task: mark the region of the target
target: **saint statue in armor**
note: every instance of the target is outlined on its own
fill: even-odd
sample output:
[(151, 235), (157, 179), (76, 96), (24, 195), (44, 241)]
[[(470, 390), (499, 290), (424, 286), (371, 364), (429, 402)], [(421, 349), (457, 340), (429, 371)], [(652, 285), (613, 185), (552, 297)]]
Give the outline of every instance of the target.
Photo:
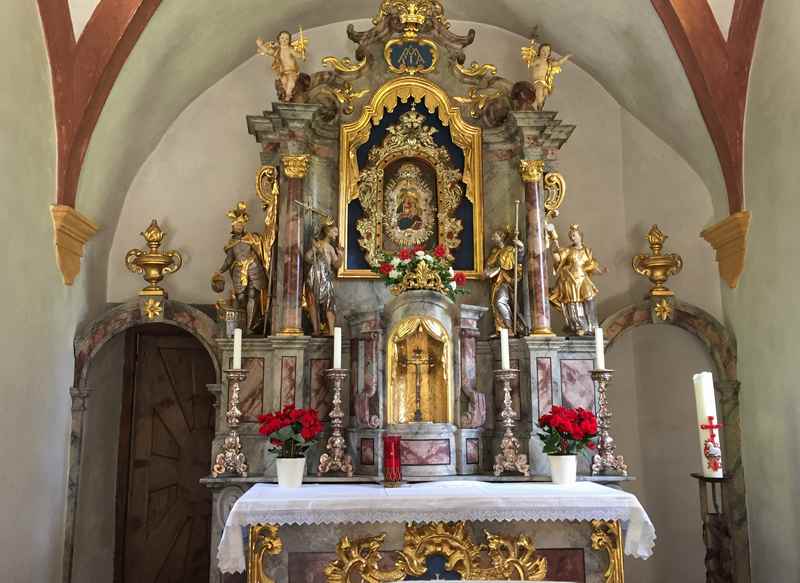
[(591, 250), (583, 244), (583, 234), (579, 225), (574, 224), (569, 227), (568, 235), (571, 242), (569, 247), (563, 248), (559, 245), (558, 236), (554, 225), (547, 223), (547, 237), (553, 260), (553, 268), (556, 278), (555, 286), (550, 290), (550, 301), (564, 315), (568, 330), (580, 336), (593, 333), (598, 324), (595, 298), (598, 290), (590, 278), (594, 274), (603, 274), (609, 271), (595, 260)]
[(221, 268), (212, 277), (212, 288), (218, 292), (224, 291), (225, 283), (222, 273), (229, 272), (232, 282), (234, 308), (246, 310), (246, 328), (249, 333), (257, 332), (266, 316), (265, 307), (268, 300), (268, 289), (266, 272), (264, 263), (270, 256), (269, 246), (264, 236), (260, 234), (246, 232), (246, 225), (249, 219), (246, 203), (241, 200), (235, 208), (226, 213), (231, 222), (231, 236), (224, 248), (226, 256)]
[[(494, 246), (487, 259), (487, 265), (484, 276), (492, 281), (491, 298), (491, 305), (496, 330), (499, 334), (501, 329), (507, 329), (514, 335), (514, 302), (515, 286), (522, 278), (522, 265), (525, 251), (523, 243), (514, 236), (514, 231), (510, 228), (496, 230), (491, 237)], [(520, 335), (527, 335), (527, 327), (518, 313), (516, 332)]]
[(330, 217), (325, 216), (322, 220), (318, 233), (314, 238), (309, 249), (304, 253), (305, 271), (304, 303), (312, 325), (314, 335), (332, 335), (336, 320), (336, 311), (335, 294), (333, 282), (344, 258), (344, 249), (339, 244), (338, 240), (339, 234), (337, 226)]

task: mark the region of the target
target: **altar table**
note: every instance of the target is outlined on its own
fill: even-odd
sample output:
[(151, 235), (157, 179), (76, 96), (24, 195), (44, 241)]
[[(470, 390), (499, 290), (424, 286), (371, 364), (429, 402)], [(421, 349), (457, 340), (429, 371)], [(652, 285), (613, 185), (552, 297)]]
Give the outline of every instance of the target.
[[(467, 548), (477, 548), (465, 533), (465, 523), (507, 523), (554, 521), (569, 523), (576, 521), (592, 524), (591, 548), (607, 552), (608, 560), (604, 581), (622, 581), (622, 552), (633, 557), (646, 558), (652, 554), (656, 530), (635, 495), (590, 482), (580, 482), (572, 486), (560, 486), (549, 483), (490, 483), (474, 481), (419, 483), (385, 490), (381, 485), (345, 484), (310, 484), (298, 489), (283, 489), (271, 484), (256, 484), (237, 501), (227, 519), (217, 554), (218, 566), (223, 573), (242, 572), (246, 567), (244, 528), (249, 528), (249, 558), (257, 557), (260, 565), (248, 565), (248, 581), (272, 581), (263, 571), (263, 556), (280, 554), (283, 548), (278, 529), (292, 525), (331, 525), (353, 525), (354, 532), (364, 534), (364, 524), (383, 523), (407, 523), (405, 537), (407, 544), (411, 529), (418, 528), (410, 535), (420, 540), (431, 535), (462, 537)], [(337, 556), (368, 540), (370, 552), (376, 553), (383, 541), (383, 535), (359, 540), (349, 535), (338, 542)], [(533, 572), (535, 547), (524, 535), (513, 539), (497, 539), (509, 541), (507, 553), (518, 552), (530, 542), (529, 569)], [(477, 575), (478, 567), (461, 566)]]

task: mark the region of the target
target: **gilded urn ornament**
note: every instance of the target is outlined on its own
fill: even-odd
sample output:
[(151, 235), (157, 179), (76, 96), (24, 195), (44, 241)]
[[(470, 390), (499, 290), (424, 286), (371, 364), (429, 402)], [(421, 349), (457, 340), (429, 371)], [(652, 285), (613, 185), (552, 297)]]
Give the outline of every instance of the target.
[(160, 247), (165, 234), (158, 225), (157, 220), (153, 219), (148, 228), (141, 233), (147, 244), (149, 250), (132, 249), (127, 252), (125, 261), (128, 269), (134, 273), (141, 274), (149, 285), (140, 291), (138, 295), (150, 295), (167, 297), (167, 292), (159, 285), (166, 275), (178, 271), (182, 265), (182, 255), (176, 250), (161, 251)]
[(664, 285), (670, 277), (679, 273), (683, 266), (682, 256), (674, 253), (668, 254), (662, 254), (663, 245), (668, 236), (661, 232), (657, 225), (653, 225), (649, 231), (646, 237), (651, 250), (651, 254), (638, 254), (632, 260), (632, 267), (636, 273), (648, 278), (653, 285), (648, 293), (648, 297), (659, 296), (672, 296), (675, 294)]

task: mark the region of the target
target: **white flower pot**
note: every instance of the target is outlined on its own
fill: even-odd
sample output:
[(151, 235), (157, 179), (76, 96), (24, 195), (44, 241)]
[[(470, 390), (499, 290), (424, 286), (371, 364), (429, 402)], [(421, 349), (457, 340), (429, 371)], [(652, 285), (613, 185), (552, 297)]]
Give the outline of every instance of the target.
[(278, 458), (276, 461), (278, 485), (283, 488), (297, 488), (301, 487), (305, 470), (306, 458)]
[(548, 455), (551, 469), (551, 479), (554, 484), (567, 485), (572, 485), (576, 483), (577, 463), (577, 455)]

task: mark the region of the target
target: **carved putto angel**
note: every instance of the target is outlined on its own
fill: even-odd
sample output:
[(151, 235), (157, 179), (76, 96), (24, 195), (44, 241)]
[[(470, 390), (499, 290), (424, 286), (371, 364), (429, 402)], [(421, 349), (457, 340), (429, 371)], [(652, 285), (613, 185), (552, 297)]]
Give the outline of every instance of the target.
[(298, 83), (301, 78), (300, 65), (298, 60), (306, 61), (306, 52), (307, 42), (301, 28), (298, 37), (293, 42), (291, 33), (284, 31), (278, 32), (277, 41), (265, 41), (260, 37), (256, 39), (257, 49), (258, 54), (273, 57), (272, 69), (278, 77), (276, 85), (279, 100), (283, 102), (294, 102), (298, 96)]
[(551, 58), (553, 48), (548, 44), (539, 44), (532, 38), (530, 46), (521, 48), (522, 59), (528, 66), (531, 73), (531, 80), (534, 90), (534, 96), (533, 107), (535, 111), (543, 111), (546, 100), (553, 91), (555, 76), (561, 72), (561, 67), (572, 55), (567, 55), (559, 59)]

